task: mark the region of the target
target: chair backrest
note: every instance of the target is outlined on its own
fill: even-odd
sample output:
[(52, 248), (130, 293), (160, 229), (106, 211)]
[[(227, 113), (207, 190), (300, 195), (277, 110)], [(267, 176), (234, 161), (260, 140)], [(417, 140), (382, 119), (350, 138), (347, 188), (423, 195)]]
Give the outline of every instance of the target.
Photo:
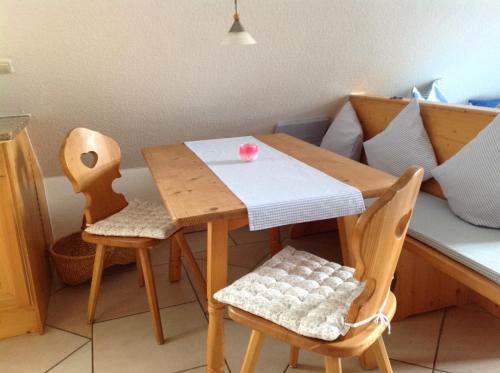
[(112, 187), (113, 181), (121, 176), (119, 169), (121, 154), (119, 145), (115, 140), (98, 132), (83, 128), (75, 128), (68, 133), (60, 150), (60, 161), (64, 172), (71, 182), (76, 193), (84, 193), (86, 200), (84, 215), (85, 223), (94, 223), (116, 213), (126, 207), (128, 203), (123, 195), (115, 192)]
[[(396, 182), (360, 216), (353, 233), (351, 248), (355, 266), (355, 278), (366, 283), (364, 291), (355, 301), (349, 312), (349, 322), (363, 320), (377, 313), (380, 309), (390, 289), (391, 282), (393, 278), (402, 248), (423, 176), (423, 169), (413, 166), (408, 169)], [(361, 327), (351, 333), (356, 334), (365, 328)]]

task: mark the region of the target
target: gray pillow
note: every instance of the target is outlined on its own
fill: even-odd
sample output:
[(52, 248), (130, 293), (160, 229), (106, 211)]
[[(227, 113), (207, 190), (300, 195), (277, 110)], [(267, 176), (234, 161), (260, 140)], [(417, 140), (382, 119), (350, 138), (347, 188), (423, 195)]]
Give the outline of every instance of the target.
[(359, 121), (353, 107), (349, 101), (341, 108), (341, 109), (330, 126), (323, 139), (320, 145), (321, 147), (341, 155), (358, 161), (360, 160), (363, 143), (363, 132)]
[(424, 180), (431, 178), (431, 170), (437, 167), (436, 157), (430, 141), (421, 119), (419, 105), (417, 100), (412, 100), (393, 120), (384, 131), (364, 143), (365, 151), (369, 165), (399, 177), (410, 165), (417, 165), (423, 167), (425, 172), (424, 176)]
[(459, 217), (468, 222), (477, 225), (494, 228), (500, 228), (500, 114), (471, 141), (464, 146), (460, 151), (444, 163), (432, 171), (432, 175), (439, 183), (448, 202), (450, 209)]

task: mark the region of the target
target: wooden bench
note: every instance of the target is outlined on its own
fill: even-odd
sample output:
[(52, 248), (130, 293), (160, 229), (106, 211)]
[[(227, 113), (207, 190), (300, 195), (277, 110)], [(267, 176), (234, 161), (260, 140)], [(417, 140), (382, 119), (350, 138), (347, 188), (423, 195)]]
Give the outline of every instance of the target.
[[(479, 273), (441, 253), (431, 247), (412, 237), (407, 237), (395, 277), (394, 291), (398, 301), (397, 318), (401, 319), (410, 315), (429, 311), (449, 306), (470, 303), (477, 303), (500, 318), (500, 286)], [(444, 162), (456, 153), (471, 140), (499, 114), (499, 110), (456, 105), (421, 102), (420, 107), (423, 121), (433, 146), (439, 164)], [(379, 97), (352, 95), (350, 100), (362, 125), (366, 140), (380, 133), (408, 103), (407, 99), (395, 100)], [(422, 184), (422, 190), (440, 198), (444, 196), (438, 183), (432, 179)]]

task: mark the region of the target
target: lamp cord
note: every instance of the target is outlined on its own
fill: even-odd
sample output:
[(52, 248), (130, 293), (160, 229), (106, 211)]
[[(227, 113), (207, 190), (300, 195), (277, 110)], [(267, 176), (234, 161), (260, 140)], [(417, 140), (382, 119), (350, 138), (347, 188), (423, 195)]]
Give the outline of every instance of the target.
[(238, 7), (237, 0), (235, 0), (235, 14), (238, 14)]

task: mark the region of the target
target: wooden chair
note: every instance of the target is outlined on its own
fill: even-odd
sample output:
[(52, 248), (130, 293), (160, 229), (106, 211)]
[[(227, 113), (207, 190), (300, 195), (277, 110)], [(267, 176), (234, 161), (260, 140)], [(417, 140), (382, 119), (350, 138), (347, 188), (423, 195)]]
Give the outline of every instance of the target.
[(355, 260), (355, 278), (366, 283), (364, 290), (350, 307), (347, 319), (351, 324), (359, 323), (360, 325), (351, 328), (346, 335), (332, 342), (302, 336), (264, 319), (234, 307), (229, 307), (229, 315), (232, 319), (249, 327), (252, 331), (241, 372), (253, 372), (263, 341), (264, 335), (268, 335), (291, 345), (290, 361), (292, 365), (296, 364), (299, 348), (304, 348), (324, 355), (326, 373), (341, 373), (341, 357), (358, 356), (365, 353), (373, 357), (382, 372), (392, 372), (382, 335), (386, 327), (385, 323), (362, 322), (381, 312), (391, 321), (396, 309), (396, 300), (390, 289), (391, 283), (400, 254), (423, 175), (422, 168), (411, 167), (401, 176), (399, 180), (363, 213), (357, 222), (351, 241), (352, 253)]
[[(113, 139), (98, 132), (83, 128), (76, 128), (69, 132), (61, 148), (60, 155), (60, 161), (63, 169), (73, 186), (75, 192), (84, 194), (86, 201), (84, 212), (84, 227), (88, 224), (93, 224), (111, 216), (125, 208), (129, 204), (123, 195), (115, 192), (112, 187), (113, 180), (120, 177), (119, 166), (121, 155), (119, 145)], [(161, 242), (161, 240), (152, 238), (107, 236), (91, 234), (84, 231), (82, 235), (82, 240), (96, 245), (96, 253), (87, 312), (87, 322), (92, 323), (94, 319), (97, 299), (101, 281), (106, 247), (134, 249), (136, 253), (139, 285), (145, 285), (150, 310), (152, 315), (154, 331), (158, 344), (163, 344), (164, 340), (154, 279), (153, 275), (149, 249)], [(169, 280), (172, 282), (180, 280), (181, 270), (180, 258), (182, 253), (186, 258), (188, 265), (199, 285), (202, 289), (206, 288), (205, 281), (198, 267), (187, 242), (182, 232), (179, 230), (170, 236), (170, 249)], [(84, 156), (94, 157), (90, 162), (83, 163)]]

